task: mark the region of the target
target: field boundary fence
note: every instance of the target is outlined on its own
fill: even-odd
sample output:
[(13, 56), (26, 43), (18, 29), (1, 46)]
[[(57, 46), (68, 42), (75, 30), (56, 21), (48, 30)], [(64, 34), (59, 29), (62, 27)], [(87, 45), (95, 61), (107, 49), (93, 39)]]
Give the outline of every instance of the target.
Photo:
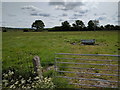
[[(80, 54), (64, 53), (55, 53), (55, 70), (58, 74), (55, 75), (55, 78), (64, 78), (68, 80), (69, 82), (69, 84), (80, 86), (87, 87), (94, 87), (111, 88), (118, 88), (120, 83), (119, 80), (120, 75), (119, 70), (119, 59), (120, 55), (116, 55), (100, 54)], [(111, 77), (111, 79), (97, 78), (98, 77), (100, 76), (109, 77)], [(72, 74), (83, 75), (83, 77), (79, 76), (80, 77), (76, 76), (73, 76), (75, 75), (71, 76), (67, 74)], [(72, 82), (72, 80), (77, 80), (81, 81), (81, 83), (77, 82)], [(95, 84), (99, 82), (100, 83), (109, 83), (108, 85), (104, 84)], [(92, 67), (82, 67), (82, 65), (88, 65)], [(107, 57), (107, 59), (103, 58), (103, 59), (96, 58), (98, 57)], [(91, 77), (86, 77), (84, 79), (84, 75), (88, 75), (89, 76), (91, 75)], [(100, 68), (90, 68), (93, 67), (95, 66), (102, 67)], [(91, 84), (87, 83), (90, 81), (94, 81), (94, 83), (89, 83)], [(93, 70), (100, 71), (98, 72), (93, 72)], [(96, 57), (95, 59), (92, 58), (92, 60), (90, 57)], [(112, 57), (112, 59), (108, 59), (108, 57)], [(91, 78), (92, 76), (96, 77), (96, 78)], [(89, 58), (83, 58), (81, 57), (87, 57)], [(81, 72), (82, 70), (87, 70), (82, 72)], [(86, 83), (82, 83), (83, 80)], [(90, 70), (92, 72), (87, 72)], [(113, 73), (108, 73), (108, 72), (112, 72)], [(107, 63), (102, 63), (104, 62), (106, 62)], [(96, 62), (98, 63), (93, 63)], [(108, 68), (103, 68), (106, 67)], [(79, 57), (80, 55), (80, 59)], [(99, 63), (100, 61), (101, 63)], [(114, 78), (115, 76), (115, 80)], [(113, 59), (114, 58), (116, 59)], [(79, 71), (76, 71), (77, 70)]]

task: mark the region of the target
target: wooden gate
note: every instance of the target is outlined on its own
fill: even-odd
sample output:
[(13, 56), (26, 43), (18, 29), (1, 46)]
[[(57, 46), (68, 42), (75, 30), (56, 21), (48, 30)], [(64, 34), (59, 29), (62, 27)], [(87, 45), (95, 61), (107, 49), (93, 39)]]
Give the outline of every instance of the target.
[(75, 87), (81, 88), (100, 87), (117, 88), (119, 87), (119, 69), (118, 71), (119, 64), (118, 66), (119, 60), (118, 62), (120, 55), (115, 55), (97, 54), (79, 54), (61, 53), (56, 53), (55, 56), (55, 69), (58, 74), (54, 77), (59, 78), (65, 78), (69, 80), (69, 84), (72, 84), (77, 86)]

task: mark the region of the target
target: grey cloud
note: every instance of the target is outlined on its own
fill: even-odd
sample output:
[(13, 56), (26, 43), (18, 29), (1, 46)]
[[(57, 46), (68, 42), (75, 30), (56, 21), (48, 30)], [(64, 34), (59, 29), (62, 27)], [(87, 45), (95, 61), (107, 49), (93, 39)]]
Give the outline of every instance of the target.
[(83, 14), (77, 13), (75, 14), (73, 14), (72, 17), (71, 17), (68, 19), (75, 20), (79, 18), (83, 17)]
[(34, 11), (39, 11), (40, 9), (31, 5), (27, 5), (29, 6), (25, 6), (21, 8), (21, 9)]
[(96, 19), (101, 20), (105, 20), (107, 18), (103, 17), (99, 17)]
[(51, 15), (49, 14), (48, 14), (43, 13), (39, 14), (39, 16), (49, 17)]
[(60, 0), (50, 0), (49, 5), (64, 5), (66, 3), (64, 1)]
[(77, 17), (71, 17), (68, 19), (77, 19)]
[(49, 17), (50, 15), (51, 14), (41, 13), (32, 13), (29, 15), (34, 16), (38, 16)]
[(61, 14), (56, 17), (53, 18), (63, 17), (67, 17), (69, 15), (65, 13), (63, 13)]
[(91, 11), (87, 8), (89, 7), (83, 6), (79, 7), (74, 10), (75, 15), (74, 13), (74, 16), (80, 16), (87, 15), (88, 11), (89, 12)]
[(59, 19), (59, 21), (65, 21), (63, 19)]
[(61, 5), (58, 5), (54, 8), (57, 10), (61, 10), (65, 11), (68, 10), (65, 6)]
[(31, 16), (38, 16), (49, 17), (51, 15), (49, 14), (44, 12), (40, 9), (31, 5), (27, 5), (29, 6), (25, 6), (20, 9), (27, 10), (28, 10)]
[(88, 12), (90, 10), (83, 10), (85, 11), (81, 11), (78, 13), (84, 14)]
[(81, 2), (68, 2), (65, 6), (66, 10), (71, 10), (79, 6), (82, 6), (84, 4)]
[[(72, 10), (77, 7), (83, 5), (85, 5), (81, 2), (62, 2), (64, 1), (60, 2), (58, 1), (56, 2), (49, 2), (49, 5), (51, 5), (55, 6), (56, 9), (67, 11), (65, 10)], [(56, 0), (52, 0), (50, 1), (54, 1)]]
[(96, 12), (94, 15), (95, 16), (97, 16)]
[(63, 13), (62, 16), (69, 16), (67, 14)]
[(106, 14), (106, 13), (99, 14), (95, 13), (94, 16), (95, 16), (97, 20), (104, 21), (102, 20), (107, 20), (108, 18)]
[(38, 16), (38, 14), (36, 13), (31, 13), (30, 15), (34, 16)]
[(80, 14), (73, 14), (73, 16), (78, 17), (82, 17), (84, 15)]
[(97, 3), (93, 3), (83, 2), (78, 6), (80, 7), (76, 7), (76, 9), (74, 11), (83, 15), (87, 14), (87, 13), (92, 11), (94, 8), (95, 7), (97, 7)]

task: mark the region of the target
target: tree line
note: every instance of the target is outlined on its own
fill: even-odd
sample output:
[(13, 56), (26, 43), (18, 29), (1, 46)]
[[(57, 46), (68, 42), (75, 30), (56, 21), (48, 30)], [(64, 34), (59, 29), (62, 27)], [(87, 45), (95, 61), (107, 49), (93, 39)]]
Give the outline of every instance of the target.
[[(87, 26), (85, 26), (84, 22), (81, 20), (75, 20), (75, 22), (70, 25), (71, 24), (67, 21), (65, 21), (61, 22), (61, 26), (57, 26), (50, 28), (44, 28), (45, 26), (44, 22), (41, 20), (34, 20), (36, 21), (32, 23), (31, 28), (26, 29), (28, 28), (23, 29), (24, 32), (30, 32), (28, 31), (33, 32), (37, 32), (46, 30), (47, 31), (95, 31), (102, 30), (100, 31), (104, 30), (102, 31), (107, 30), (120, 30), (120, 26), (118, 25), (113, 25), (109, 24), (102, 26), (104, 25), (100, 25), (98, 20), (89, 20), (87, 24)], [(3, 27), (2, 30), (4, 32), (5, 32), (9, 29), (4, 27)]]
[(52, 28), (45, 28), (47, 29), (44, 28), (45, 26), (44, 22), (41, 20), (35, 20), (37, 21), (33, 22), (32, 27), (33, 29), (34, 27), (35, 31), (40, 31), (44, 30), (53, 31), (89, 31), (104, 30), (120, 30), (120, 26), (118, 25), (112, 25), (108, 24), (103, 26), (102, 24), (101, 27), (98, 20), (90, 20), (87, 25), (86, 27), (84, 23), (82, 20), (76, 20), (71, 26), (70, 23), (67, 21), (65, 21), (61, 23), (61, 26), (56, 26)]

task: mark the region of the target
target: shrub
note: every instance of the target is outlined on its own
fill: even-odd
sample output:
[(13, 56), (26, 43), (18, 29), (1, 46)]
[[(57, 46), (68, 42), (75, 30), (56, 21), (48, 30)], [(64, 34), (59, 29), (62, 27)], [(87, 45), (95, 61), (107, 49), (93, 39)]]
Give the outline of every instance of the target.
[(19, 76), (17, 79), (15, 76), (15, 72), (10, 70), (9, 69), (8, 73), (3, 73), (3, 77), (2, 84), (3, 88), (13, 88), (11, 89), (16, 88), (24, 88), (28, 89), (41, 88), (46, 88), (53, 89), (55, 86), (52, 81), (52, 78), (50, 78), (44, 77), (46, 78), (42, 77), (41, 79), (37, 76), (33, 77), (35, 78), (28, 77), (30, 78), (26, 79), (19, 75)]

